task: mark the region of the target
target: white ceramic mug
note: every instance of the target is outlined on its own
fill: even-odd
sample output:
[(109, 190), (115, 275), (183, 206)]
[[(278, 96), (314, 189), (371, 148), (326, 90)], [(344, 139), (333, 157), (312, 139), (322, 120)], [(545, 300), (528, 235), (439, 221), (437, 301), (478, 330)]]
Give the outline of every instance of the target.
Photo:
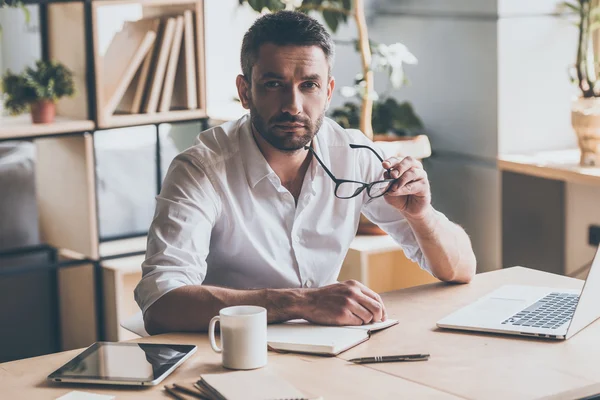
[[(210, 322), (208, 330), (210, 343), (213, 350), (218, 353), (222, 353), (222, 363), (225, 368), (246, 370), (259, 368), (267, 365), (267, 312), (265, 308), (257, 306), (234, 306), (221, 309), (218, 316), (213, 317)], [(215, 325), (218, 320), (220, 324), (221, 349), (217, 345), (215, 339)]]

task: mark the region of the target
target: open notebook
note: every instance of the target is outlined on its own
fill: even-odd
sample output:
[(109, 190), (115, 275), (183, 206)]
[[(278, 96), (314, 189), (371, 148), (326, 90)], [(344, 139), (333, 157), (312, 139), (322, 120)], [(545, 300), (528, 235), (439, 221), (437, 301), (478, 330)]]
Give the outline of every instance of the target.
[(269, 325), (267, 334), (269, 348), (275, 351), (284, 351), (306, 353), (335, 356), (369, 339), (372, 332), (388, 328), (399, 323), (397, 320), (389, 319), (387, 321), (366, 325), (358, 326), (323, 326), (311, 324), (304, 320), (294, 320), (281, 324), (273, 325)]

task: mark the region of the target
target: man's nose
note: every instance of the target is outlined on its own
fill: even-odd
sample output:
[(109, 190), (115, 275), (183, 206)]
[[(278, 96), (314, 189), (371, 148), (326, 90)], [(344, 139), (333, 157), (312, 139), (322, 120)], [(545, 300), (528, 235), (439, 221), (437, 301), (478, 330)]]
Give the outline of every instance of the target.
[(284, 113), (288, 113), (292, 115), (297, 115), (301, 113), (302, 109), (302, 97), (300, 93), (298, 93), (297, 89), (293, 88), (286, 91), (283, 99), (281, 111)]

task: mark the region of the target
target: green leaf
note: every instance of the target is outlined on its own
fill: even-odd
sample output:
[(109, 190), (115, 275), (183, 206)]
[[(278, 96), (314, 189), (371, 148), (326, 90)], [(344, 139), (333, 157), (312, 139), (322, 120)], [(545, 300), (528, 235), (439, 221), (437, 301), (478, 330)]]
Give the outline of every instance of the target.
[(348, 11), (352, 11), (352, 0), (342, 0), (342, 4), (344, 9)]
[(247, 0), (247, 2), (251, 7), (253, 9), (258, 12), (261, 12), (262, 10), (265, 6), (265, 0)]
[(267, 5), (266, 5), (269, 10), (273, 12), (279, 11), (285, 9), (285, 4), (280, 1), (281, 0), (267, 0)]
[(323, 12), (323, 16), (325, 20), (325, 21), (331, 30), (331, 31), (335, 33), (339, 24), (338, 16), (339, 14), (340, 13), (328, 10), (324, 10)]
[(24, 14), (26, 24), (29, 24), (31, 19), (31, 16), (30, 11), (24, 3), (20, 2), (19, 1), (19, 6), (22, 10)]
[(569, 9), (569, 10), (578, 14), (580, 13), (580, 6), (577, 4), (566, 1), (559, 3), (558, 7), (563, 9), (565, 10)]

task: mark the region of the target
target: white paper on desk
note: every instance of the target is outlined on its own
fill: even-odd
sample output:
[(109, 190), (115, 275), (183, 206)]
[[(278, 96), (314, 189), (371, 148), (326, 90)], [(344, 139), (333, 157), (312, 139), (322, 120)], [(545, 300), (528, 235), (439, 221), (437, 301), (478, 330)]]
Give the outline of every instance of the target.
[(331, 326), (315, 325), (310, 323), (305, 320), (292, 320), (282, 324), (269, 325), (267, 329), (267, 338), (269, 347), (273, 350), (318, 354), (331, 356), (336, 355), (369, 339), (371, 332), (384, 329), (398, 323), (398, 321), (390, 319), (383, 322), (368, 325), (352, 326)]
[(96, 394), (87, 392), (77, 391), (73, 391), (56, 399), (57, 400), (111, 400), (115, 399), (115, 396), (107, 395)]
[[(373, 332), (392, 326), (398, 323), (398, 320), (390, 319), (386, 319), (385, 321), (369, 324), (364, 325), (346, 326), (342, 327), (357, 329), (365, 330)], [(303, 319), (288, 320), (285, 324), (310, 324), (309, 322)]]

